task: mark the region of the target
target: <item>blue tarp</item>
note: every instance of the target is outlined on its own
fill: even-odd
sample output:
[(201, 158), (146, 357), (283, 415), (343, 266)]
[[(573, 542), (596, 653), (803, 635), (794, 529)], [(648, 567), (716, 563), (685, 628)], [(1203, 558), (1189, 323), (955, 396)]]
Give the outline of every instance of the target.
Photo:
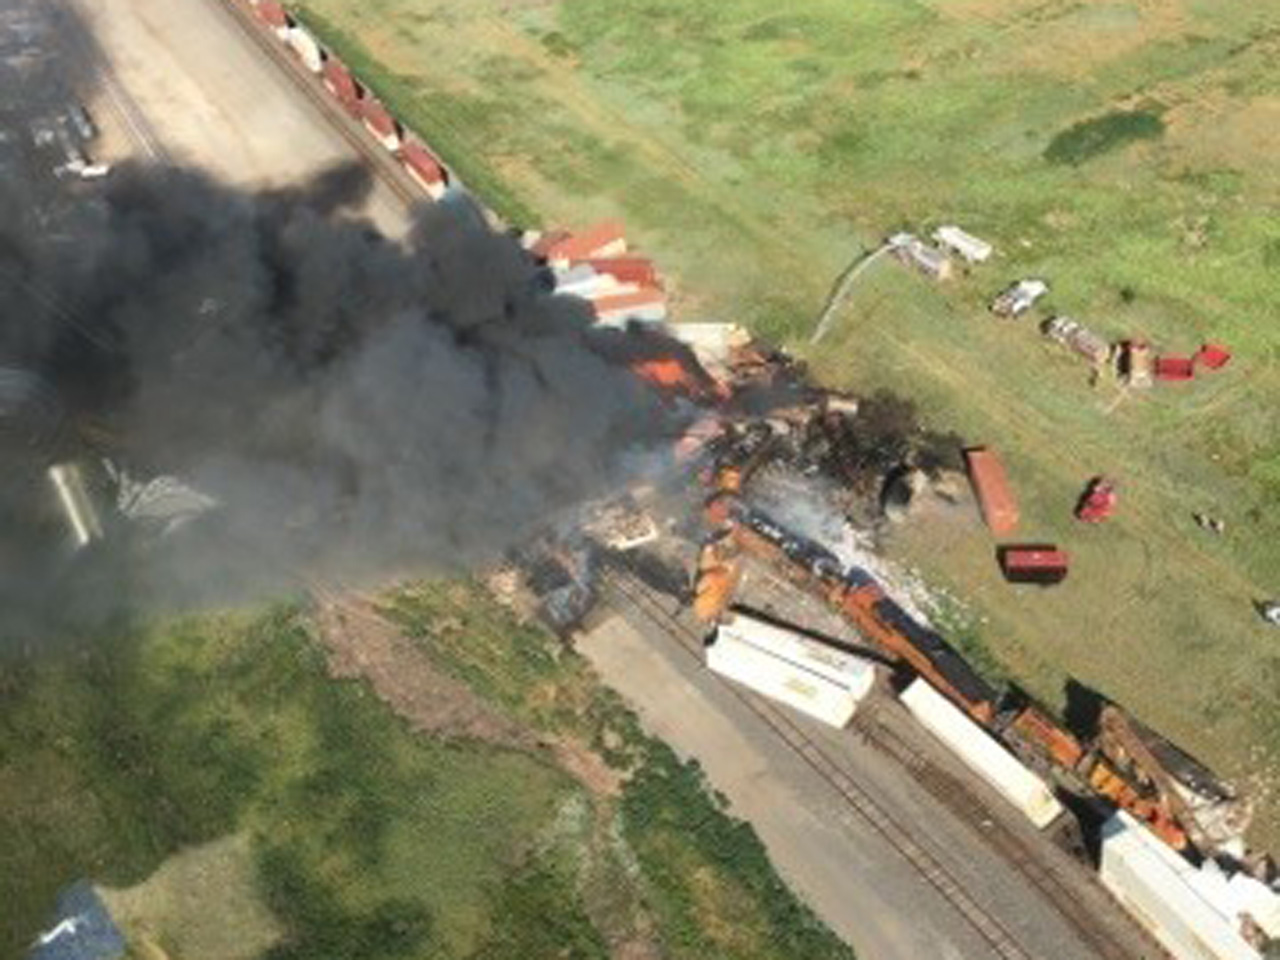
[(57, 900), (55, 917), (34, 942), (28, 955), (28, 960), (118, 960), (124, 955), (126, 947), (125, 941), (102, 901), (88, 881), (80, 881), (62, 891)]

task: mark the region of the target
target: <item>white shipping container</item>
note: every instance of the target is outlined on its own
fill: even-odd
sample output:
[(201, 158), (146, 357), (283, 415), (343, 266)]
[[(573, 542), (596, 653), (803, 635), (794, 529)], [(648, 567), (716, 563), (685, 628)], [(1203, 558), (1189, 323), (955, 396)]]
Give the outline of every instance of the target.
[(989, 734), (925, 681), (917, 678), (902, 692), (900, 699), (917, 719), (976, 773), (1026, 815), (1036, 827), (1044, 829), (1064, 811), (1062, 806), (1045, 783)]
[(288, 30), (287, 42), (297, 55), (305, 67), (313, 73), (320, 73), (322, 69), (322, 58), (320, 46), (313, 36), (304, 27), (296, 26)]
[(708, 668), (715, 672), (832, 726), (839, 728), (846, 726), (857, 707), (857, 701), (851, 692), (840, 685), (732, 637), (718, 633), (715, 640), (706, 650)]
[(875, 679), (875, 666), (866, 659), (834, 648), (786, 628), (739, 611), (724, 620), (718, 627), (718, 635), (731, 637), (816, 674), (845, 688), (859, 701), (871, 690)]
[(1240, 935), (1237, 928), (1193, 887), (1192, 878), (1197, 872), (1193, 866), (1126, 813), (1119, 811), (1103, 825), (1100, 876), (1104, 885), (1135, 919), (1151, 932), (1176, 960), (1259, 960), (1259, 954)]

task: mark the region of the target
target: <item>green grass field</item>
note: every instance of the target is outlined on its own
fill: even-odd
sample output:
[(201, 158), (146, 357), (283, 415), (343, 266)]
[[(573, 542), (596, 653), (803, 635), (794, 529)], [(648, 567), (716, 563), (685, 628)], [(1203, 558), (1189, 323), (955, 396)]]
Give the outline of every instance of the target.
[[(891, 549), (973, 601), (993, 655), (1051, 704), (1069, 676), (1099, 688), (1264, 798), (1257, 837), (1280, 847), (1280, 807), (1264, 799), (1280, 782), (1280, 647), (1252, 613), (1251, 602), (1280, 592), (1280, 339), (1271, 313), (1280, 297), (1280, 231), (1271, 215), (1280, 196), (1280, 76), (1272, 67), (1280, 42), (1280, 9), (1243, 0), (913, 0), (817, 0), (784, 8), (764, 0), (550, 0), (515, 4), (493, 0), (302, 0), (294, 5), (373, 78), (467, 178), (513, 218), (574, 225), (609, 214), (625, 217), (631, 236), (666, 268), (681, 318), (733, 319), (803, 350), (815, 315), (842, 266), (891, 231), (955, 221), (998, 246), (996, 260), (943, 288), (885, 262), (867, 273), (812, 360), (827, 381), (867, 392), (883, 386), (917, 399), (931, 424), (1004, 451), (1023, 497), (1026, 539), (1059, 541), (1077, 556), (1071, 581), (1055, 593), (1008, 589), (997, 581), (991, 541), (973, 525), (907, 532)], [(1192, 351), (1207, 337), (1230, 343), (1238, 357), (1222, 374), (1117, 401), (1114, 385), (1089, 388), (1083, 367), (1042, 343), (1029, 324), (1001, 324), (985, 313), (985, 301), (1011, 279), (1030, 274), (1051, 278), (1052, 306), (1109, 336), (1143, 335), (1172, 352)], [(1122, 484), (1122, 516), (1102, 529), (1078, 529), (1068, 514), (1086, 478), (1112, 472)], [(1226, 519), (1228, 536), (1209, 539), (1190, 520), (1195, 510)]]
[(16, 956), (46, 921), (58, 889), (83, 876), (109, 889), (140, 959), (153, 944), (174, 960), (337, 958), (473, 958), (477, 960), (604, 960), (619, 945), (657, 943), (671, 958), (853, 958), (780, 882), (751, 829), (724, 814), (696, 770), (641, 733), (634, 717), (589, 672), (582, 661), (540, 630), (517, 623), (477, 588), (456, 584), (416, 586), (387, 599), (388, 610), (444, 667), (527, 728), (593, 745), (633, 780), (613, 793), (585, 789), (548, 754), (415, 734), (361, 681), (331, 679), (304, 609), (196, 617), (116, 633), (26, 665), (6, 660), (0, 678), (0, 956)]

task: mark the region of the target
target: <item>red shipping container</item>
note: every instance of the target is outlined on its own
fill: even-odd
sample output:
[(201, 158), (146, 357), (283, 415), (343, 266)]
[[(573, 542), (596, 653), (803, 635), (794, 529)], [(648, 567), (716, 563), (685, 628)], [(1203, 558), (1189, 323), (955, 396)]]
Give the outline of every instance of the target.
[(434, 197), (439, 197), (444, 191), (448, 178), (443, 166), (430, 150), (417, 141), (407, 141), (400, 150), (400, 158), (410, 174)]
[(357, 102), (358, 96), (356, 83), (350, 72), (340, 60), (330, 55), (323, 63), (323, 77), (325, 85), (329, 91), (349, 108)]
[(600, 258), (583, 261), (598, 273), (611, 276), (621, 283), (631, 283), (643, 286), (659, 286), (659, 281), (653, 264), (648, 258), (632, 257), (616, 257), (614, 258)]
[(1054, 545), (1020, 545), (1003, 547), (999, 551), (999, 561), (1006, 580), (1016, 583), (1035, 583), (1047, 585), (1061, 583), (1069, 572), (1069, 556)]
[(558, 261), (571, 262), (594, 258), (607, 258), (626, 252), (626, 242), (622, 224), (616, 221), (606, 221), (593, 226), (582, 232), (573, 234), (550, 247), (546, 253), (546, 258), (554, 263)]
[(1155, 363), (1155, 375), (1157, 379), (1165, 381), (1187, 381), (1193, 379), (1195, 374), (1195, 366), (1193, 358), (1182, 356), (1163, 356), (1158, 358)]
[(970, 479), (984, 519), (990, 530), (997, 535), (1003, 535), (1015, 529), (1019, 521), (1019, 508), (1004, 467), (996, 453), (984, 447), (966, 449), (965, 454)]
[(262, 0), (257, 7), (258, 16), (270, 26), (277, 28), (285, 28), (288, 24), (288, 17), (283, 5), (275, 0)]
[(398, 139), (398, 134), (396, 122), (390, 113), (376, 97), (368, 96), (361, 101), (361, 115), (367, 128), (380, 139), (384, 141)]
[(1232, 354), (1228, 349), (1218, 344), (1206, 343), (1200, 349), (1194, 358), (1197, 364), (1212, 370), (1220, 369), (1230, 361)]

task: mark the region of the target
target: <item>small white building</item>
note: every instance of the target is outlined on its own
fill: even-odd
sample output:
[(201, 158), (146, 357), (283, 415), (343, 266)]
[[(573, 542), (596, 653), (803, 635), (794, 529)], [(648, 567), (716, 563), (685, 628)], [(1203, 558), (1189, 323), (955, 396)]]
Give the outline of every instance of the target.
[(933, 235), (934, 241), (943, 249), (952, 251), (970, 263), (981, 263), (989, 259), (994, 251), (993, 247), (988, 243), (967, 233), (957, 226), (947, 225), (938, 228)]
[(789, 629), (741, 612), (735, 612), (720, 624), (706, 654), (709, 669), (834, 727), (844, 727), (875, 683), (875, 666), (871, 661), (834, 648)]

